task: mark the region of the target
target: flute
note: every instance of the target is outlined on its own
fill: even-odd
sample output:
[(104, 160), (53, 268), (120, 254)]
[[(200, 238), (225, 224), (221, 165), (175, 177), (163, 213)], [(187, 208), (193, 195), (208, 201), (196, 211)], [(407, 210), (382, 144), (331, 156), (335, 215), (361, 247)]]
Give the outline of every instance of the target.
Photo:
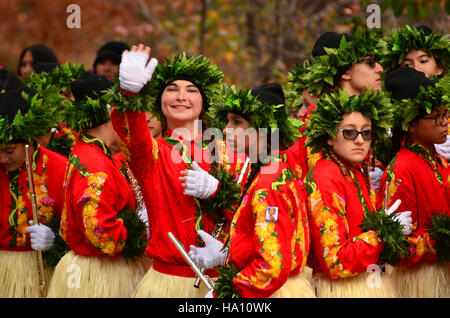
[[(38, 217), (36, 196), (34, 188), (34, 183), (32, 169), (32, 160), (30, 148), (29, 144), (25, 144), (25, 161), (27, 170), (29, 187), (30, 191), (30, 199), (32, 207), (33, 219), (35, 225), (39, 224)], [(36, 253), (38, 264), (38, 269), (40, 288), (40, 293), (41, 297), (46, 297), (46, 281), (44, 271), (42, 252), (39, 249)]]
[(206, 275), (202, 273), (202, 272), (188, 254), (185, 250), (181, 242), (179, 242), (173, 234), (172, 232), (168, 232), (169, 237), (188, 264), (196, 274), (199, 279), (203, 282), (208, 289), (209, 291), (214, 290), (214, 282)]
[[(218, 238), (225, 222), (225, 216), (221, 215), (217, 224), (216, 224), (214, 229), (212, 233), (212, 237), (216, 239)], [(250, 158), (248, 156), (245, 161), (244, 165), (237, 181), (238, 185), (239, 184), (241, 183), (246, 170), (250, 162)], [(199, 288), (200, 283), (200, 279), (198, 278), (197, 278), (194, 284), (194, 288)], [(203, 272), (204, 274), (205, 270), (203, 267), (201, 270), (202, 274)]]

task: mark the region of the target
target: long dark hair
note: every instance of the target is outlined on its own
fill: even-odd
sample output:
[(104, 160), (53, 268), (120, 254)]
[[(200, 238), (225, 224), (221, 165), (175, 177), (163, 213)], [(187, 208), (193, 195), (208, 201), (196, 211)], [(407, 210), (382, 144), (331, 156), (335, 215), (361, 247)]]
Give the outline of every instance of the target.
[(39, 62), (50, 63), (54, 63), (59, 64), (58, 60), (55, 53), (52, 49), (45, 45), (41, 44), (37, 44), (26, 47), (23, 51), (22, 51), (19, 57), (19, 62), (17, 68), (17, 75), (21, 77), (20, 70), (22, 63), (22, 61), (26, 52), (30, 51), (33, 57), (33, 64), (35, 64)]

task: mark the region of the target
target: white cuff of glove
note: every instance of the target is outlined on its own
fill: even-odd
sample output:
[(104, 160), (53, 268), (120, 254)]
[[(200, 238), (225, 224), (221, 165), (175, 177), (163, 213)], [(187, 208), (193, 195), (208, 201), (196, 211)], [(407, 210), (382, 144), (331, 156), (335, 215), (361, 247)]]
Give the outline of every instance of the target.
[(55, 239), (55, 235), (51, 229), (47, 226), (43, 224), (39, 224), (35, 225), (27, 226), (26, 231), (30, 233), (30, 238), (31, 246), (34, 250), (41, 251), (47, 251), (52, 248), (54, 239)]
[(435, 144), (436, 150), (438, 153), (448, 160), (450, 160), (450, 136), (447, 135), (447, 141), (442, 144)]
[(224, 244), (207, 233), (199, 229), (198, 233), (201, 237), (205, 243), (205, 247), (198, 247), (191, 245), (190, 248), (189, 255), (196, 264), (199, 267), (208, 269), (216, 267), (225, 265), (228, 252), (228, 248), (222, 249)]
[(120, 87), (125, 90), (134, 93), (138, 93), (142, 88), (151, 78), (157, 66), (158, 62), (155, 58), (151, 58), (147, 65), (149, 57), (146, 52), (131, 51), (123, 53), (119, 69), (119, 75)]
[(375, 166), (374, 171), (369, 171), (370, 181), (371, 184), (378, 192), (379, 188), (379, 184), (382, 176), (384, 172), (383, 170)]
[(187, 170), (186, 183), (186, 187), (183, 193), (187, 195), (193, 196), (200, 199), (204, 199), (208, 198), (217, 190), (219, 182), (217, 179), (199, 167), (195, 160), (192, 164), (193, 168), (192, 170)]

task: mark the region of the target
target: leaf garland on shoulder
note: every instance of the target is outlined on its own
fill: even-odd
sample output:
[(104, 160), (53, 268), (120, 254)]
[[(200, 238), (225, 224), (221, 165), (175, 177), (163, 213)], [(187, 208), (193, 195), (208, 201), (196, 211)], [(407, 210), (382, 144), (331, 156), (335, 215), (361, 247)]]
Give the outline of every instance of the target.
[(57, 152), (68, 158), (71, 152), (75, 142), (75, 140), (68, 135), (70, 134), (64, 134), (59, 136), (53, 133), (52, 134), (49, 141), (49, 142), (46, 147), (46, 148), (55, 152)]
[(31, 96), (30, 92), (23, 91), (21, 93), (25, 103), (29, 103), (30, 107), (23, 115), (19, 109), (11, 123), (7, 117), (0, 117), (0, 144), (8, 144), (18, 140), (25, 141), (31, 141), (36, 139), (41, 136), (47, 135), (52, 127), (57, 124), (53, 115), (49, 109), (43, 105), (43, 100), (39, 98), (37, 93)]
[(430, 221), (430, 224), (427, 226), (429, 234), (432, 238), (436, 240), (435, 246), (437, 253), (437, 261), (441, 263), (443, 262), (446, 263), (450, 262), (450, 217), (441, 212), (438, 214), (434, 214)]
[(225, 167), (213, 164), (210, 169), (209, 174), (216, 178), (220, 183), (219, 189), (213, 197), (207, 199), (199, 200), (202, 211), (204, 211), (208, 214), (212, 215), (216, 214), (220, 211), (225, 209), (230, 211), (235, 209), (234, 204), (238, 203), (241, 193), (241, 187), (235, 180), (235, 176), (228, 171)]
[(386, 263), (394, 266), (399, 264), (401, 258), (409, 258), (409, 251), (410, 243), (407, 238), (402, 232), (403, 226), (398, 221), (394, 220), (396, 213), (387, 214), (384, 208), (380, 208), (375, 212), (366, 212), (361, 225), (363, 231), (374, 230), (380, 237), (384, 243), (384, 246), (380, 254), (379, 261), (382, 263)]
[(341, 74), (359, 62), (367, 55), (373, 55), (377, 59), (380, 53), (379, 48), (379, 42), (381, 38), (381, 31), (376, 29), (360, 29), (352, 31), (351, 36), (351, 41), (347, 41), (345, 36), (342, 37), (339, 48), (325, 48), (327, 54), (316, 57), (311, 57), (311, 62), (304, 65), (306, 69), (297, 71), (297, 78), (293, 80), (298, 81), (298, 87), (303, 86), (308, 89), (310, 94), (320, 97), (322, 94), (331, 92), (337, 85)]
[(216, 298), (241, 298), (234, 286), (233, 281), (237, 276), (238, 272), (237, 268), (233, 266), (229, 266), (225, 267), (220, 266), (217, 269), (219, 276), (215, 283), (214, 290)]
[(117, 218), (121, 218), (125, 227), (127, 231), (127, 237), (124, 248), (122, 254), (125, 259), (129, 259), (134, 260), (142, 255), (144, 251), (147, 246), (146, 238), (146, 224), (140, 218), (136, 212), (129, 209), (123, 209), (117, 213)]
[(444, 73), (447, 73), (450, 66), (450, 38), (442, 32), (434, 33), (434, 32), (427, 36), (422, 29), (405, 25), (405, 27), (398, 29), (393, 29), (391, 35), (385, 36), (379, 45), (380, 51), (381, 52), (380, 61), (385, 73), (387, 73), (399, 67), (400, 64), (405, 60), (405, 56), (412, 50), (422, 50), (436, 59), (437, 63), (444, 68)]
[(399, 100), (392, 99), (394, 108), (394, 127), (400, 127), (406, 132), (410, 123), (415, 120), (432, 112), (433, 110), (438, 109), (443, 106), (450, 110), (449, 81), (450, 75), (447, 75), (440, 79), (440, 80), (435, 77), (430, 77), (435, 83), (435, 85), (430, 85), (425, 88), (421, 86), (419, 92), (415, 98)]
[(370, 118), (372, 122), (372, 130), (374, 131), (375, 139), (372, 144), (376, 146), (378, 140), (382, 140), (387, 134), (388, 129), (392, 126), (393, 115), (392, 106), (390, 99), (384, 92), (373, 91), (364, 89), (359, 96), (349, 94), (347, 90), (341, 90), (328, 94), (323, 95), (317, 102), (316, 110), (312, 113), (310, 119), (306, 121), (306, 128), (304, 132), (309, 138), (305, 146), (312, 148), (311, 152), (315, 153), (327, 148), (327, 139), (336, 137), (336, 125), (340, 123), (343, 119), (344, 114), (350, 113), (357, 111)]
[(53, 243), (53, 245), (50, 250), (43, 252), (43, 259), (47, 267), (52, 267), (56, 266), (61, 258), (70, 250), (66, 242), (61, 238), (59, 234), (60, 225), (60, 221), (53, 216), (47, 225), (51, 229), (55, 236)]
[(165, 58), (163, 64), (158, 64), (154, 73), (150, 81), (146, 83), (139, 93), (127, 97), (123, 95), (120, 89), (120, 83), (117, 76), (112, 87), (107, 90), (107, 98), (110, 104), (115, 106), (120, 113), (129, 110), (142, 112), (149, 111), (160, 120), (164, 118), (161, 110), (161, 106), (158, 102), (160, 96), (167, 85), (174, 80), (183, 78), (192, 80), (202, 91), (207, 100), (205, 104), (212, 105), (220, 101), (223, 97), (223, 84), (222, 80), (224, 76), (223, 72), (217, 69), (217, 65), (212, 63), (208, 58), (200, 55), (189, 57), (184, 52), (169, 58)]

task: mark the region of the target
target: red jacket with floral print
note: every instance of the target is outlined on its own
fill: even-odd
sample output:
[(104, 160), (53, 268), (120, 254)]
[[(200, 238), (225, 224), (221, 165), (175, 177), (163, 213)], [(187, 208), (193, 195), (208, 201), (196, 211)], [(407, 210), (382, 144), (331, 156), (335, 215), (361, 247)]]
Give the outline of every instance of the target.
[(308, 195), (307, 200), (311, 231), (312, 249), (310, 263), (314, 272), (322, 272), (332, 279), (351, 277), (367, 271), (368, 266), (377, 263), (383, 244), (374, 230), (363, 232), (360, 226), (364, 217), (365, 212), (375, 212), (375, 207), (376, 193), (368, 189), (360, 169), (345, 164), (345, 171), (349, 178), (345, 178), (337, 164), (330, 159), (324, 158), (319, 160), (306, 177), (305, 182)]
[(305, 268), (310, 245), (310, 239), (306, 208), (306, 202), (302, 188), (302, 181), (298, 179), (293, 171), (283, 162), (273, 162), (262, 168), (244, 196), (240, 206), (234, 216), (230, 231), (230, 248), (227, 261), (237, 267), (239, 271), (233, 282), (235, 288), (242, 297), (269, 297), (285, 283), (289, 276), (297, 274)]
[[(190, 245), (205, 246), (197, 232), (200, 228), (209, 233), (213, 232), (217, 216), (211, 216), (202, 211), (198, 200), (192, 196), (184, 195), (180, 172), (191, 167), (192, 161), (196, 161), (203, 170), (208, 171), (210, 167), (210, 151), (202, 140), (202, 135), (192, 141), (177, 139), (171, 136), (166, 132), (160, 139), (153, 139), (147, 126), (145, 114), (133, 111), (119, 113), (114, 109), (111, 115), (112, 123), (119, 137), (122, 152), (141, 187), (149, 217), (149, 225), (151, 236), (149, 244), (145, 253), (154, 260), (153, 269), (168, 274), (189, 277), (193, 277), (194, 273), (168, 237), (168, 232), (172, 232), (187, 250)], [(244, 161), (228, 150), (220, 139), (217, 143), (216, 154), (222, 159), (220, 165), (226, 167), (237, 178)], [(224, 215), (230, 221), (234, 212), (229, 211)], [(216, 276), (215, 270), (207, 271), (207, 275)], [(229, 162), (238, 162), (237, 164), (225, 164)]]
[(61, 219), (60, 235), (74, 252), (81, 255), (94, 256), (117, 256), (123, 250), (127, 236), (127, 232), (122, 220), (116, 217), (118, 212), (124, 209), (135, 210), (135, 199), (130, 186), (127, 180), (115, 164), (107, 147), (98, 139), (81, 133), (72, 151), (65, 177), (64, 188), (64, 206)]
[(418, 144), (406, 144), (396, 155), (386, 169), (381, 179), (379, 192), (380, 200), (380, 206), (385, 204), (385, 196), (386, 180), (388, 183), (388, 204), (389, 208), (397, 199), (403, 200), (396, 212), (412, 211), (413, 232), (407, 237), (411, 244), (409, 259), (402, 259), (401, 263), (403, 267), (408, 268), (412, 267), (422, 261), (432, 262), (436, 260), (436, 251), (434, 247), (435, 241), (429, 235), (427, 229), (433, 214), (443, 213), (448, 216), (450, 209), (450, 188), (447, 179), (449, 167), (448, 163), (445, 158), (438, 154), (436, 151), (434, 155)]
[[(0, 249), (4, 250), (19, 251), (31, 251), (31, 247), (29, 233), (25, 230), (29, 225), (29, 220), (33, 220), (33, 215), (28, 182), (28, 176), (25, 164), (22, 168), (13, 172), (8, 172), (0, 165), (0, 221), (2, 225), (0, 228)], [(33, 171), (34, 186), (36, 197), (39, 222), (43, 224), (48, 224), (53, 217), (60, 219), (63, 202), (63, 181), (67, 160), (64, 156), (49, 150), (39, 145), (32, 155), (33, 161), (32, 167)]]

